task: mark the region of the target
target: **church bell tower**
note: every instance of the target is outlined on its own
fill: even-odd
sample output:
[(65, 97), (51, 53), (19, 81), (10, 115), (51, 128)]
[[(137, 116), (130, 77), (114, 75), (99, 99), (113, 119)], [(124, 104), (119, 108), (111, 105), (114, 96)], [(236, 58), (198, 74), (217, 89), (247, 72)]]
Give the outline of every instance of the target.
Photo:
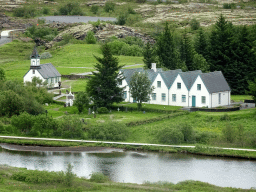
[(30, 59), (31, 57), (31, 64), (30, 68), (33, 69), (40, 69), (41, 68), (40, 65), (40, 57), (36, 48), (36, 46), (35, 46), (31, 56)]

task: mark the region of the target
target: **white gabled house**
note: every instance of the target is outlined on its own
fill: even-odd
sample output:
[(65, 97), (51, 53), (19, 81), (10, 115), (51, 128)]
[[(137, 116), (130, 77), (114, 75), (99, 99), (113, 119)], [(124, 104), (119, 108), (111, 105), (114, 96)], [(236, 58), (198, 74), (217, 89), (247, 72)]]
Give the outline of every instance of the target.
[(222, 73), (219, 71), (207, 73), (203, 73), (199, 70), (194, 71), (184, 72), (180, 69), (174, 70), (164, 71), (160, 68), (156, 68), (156, 64), (152, 64), (152, 68), (147, 70), (142, 69), (144, 68), (130, 69), (123, 69), (119, 72), (124, 76), (124, 80), (118, 84), (119, 86), (124, 87), (124, 98), (126, 102), (136, 102), (136, 100), (131, 97), (129, 90), (129, 84), (132, 76), (134, 72), (146, 72), (152, 84), (155, 88), (153, 92), (150, 97), (151, 100), (147, 103), (165, 105), (183, 106), (186, 107), (207, 107), (211, 108), (219, 106), (230, 105), (230, 96), (231, 90), (229, 86)]
[(44, 64), (40, 64), (40, 57), (35, 47), (32, 53), (31, 58), (31, 62), (29, 71), (24, 75), (23, 79), (24, 83), (27, 82), (32, 82), (32, 80), (35, 76), (36, 77), (40, 78), (43, 82), (47, 81), (47, 87), (50, 88), (59, 87), (59, 82), (61, 82), (61, 75), (54, 66), (50, 63)]

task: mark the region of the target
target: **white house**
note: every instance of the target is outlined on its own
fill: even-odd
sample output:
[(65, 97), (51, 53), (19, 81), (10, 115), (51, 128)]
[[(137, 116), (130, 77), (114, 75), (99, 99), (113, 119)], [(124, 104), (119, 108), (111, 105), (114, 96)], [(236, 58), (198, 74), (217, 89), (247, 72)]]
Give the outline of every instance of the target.
[(46, 81), (47, 81), (47, 86), (50, 88), (58, 87), (59, 86), (59, 82), (61, 82), (61, 75), (57, 70), (51, 63), (41, 64), (40, 63), (40, 57), (35, 47), (32, 53), (31, 58), (31, 62), (29, 71), (24, 75), (23, 79), (24, 83), (27, 82), (32, 82), (32, 80), (35, 76), (36, 77), (40, 78), (43, 82)]
[(219, 106), (230, 105), (230, 96), (231, 90), (229, 86), (222, 73), (219, 71), (207, 73), (203, 73), (199, 70), (194, 71), (184, 72), (180, 69), (174, 70), (164, 71), (160, 68), (156, 68), (156, 64), (152, 64), (152, 68), (147, 70), (142, 69), (144, 68), (130, 69), (123, 69), (119, 72), (124, 76), (124, 80), (118, 84), (119, 86), (124, 87), (124, 98), (126, 102), (136, 102), (136, 100), (131, 97), (129, 90), (129, 84), (132, 76), (134, 72), (146, 72), (152, 84), (155, 88), (153, 92), (150, 97), (151, 100), (147, 103), (165, 105), (183, 106), (188, 107), (207, 107), (211, 108)]

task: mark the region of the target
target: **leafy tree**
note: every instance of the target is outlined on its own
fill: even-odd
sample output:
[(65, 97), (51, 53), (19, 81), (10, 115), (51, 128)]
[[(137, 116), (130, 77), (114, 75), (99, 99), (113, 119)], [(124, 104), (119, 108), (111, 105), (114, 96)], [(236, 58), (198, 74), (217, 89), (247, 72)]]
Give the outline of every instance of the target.
[(192, 65), (195, 63), (193, 63), (193, 59), (195, 52), (187, 33), (187, 32), (185, 28), (185, 32), (181, 41), (180, 50), (180, 60), (186, 63), (184, 64), (186, 65), (188, 70), (191, 71), (196, 70), (196, 66)]
[(88, 31), (87, 34), (86, 38), (85, 39), (86, 43), (89, 44), (96, 44), (96, 39), (93, 32), (92, 31)]
[(79, 117), (75, 116), (64, 116), (60, 121), (59, 119), (58, 125), (58, 129), (53, 134), (57, 136), (61, 136), (65, 138), (82, 138), (83, 136), (83, 126), (82, 122)]
[(114, 12), (115, 7), (115, 3), (111, 2), (106, 2), (104, 8), (105, 12)]
[(146, 70), (147, 69), (151, 69), (151, 64), (155, 62), (155, 58), (154, 53), (152, 46), (148, 41), (144, 49), (143, 54), (143, 62), (144, 62)]
[(80, 114), (81, 113), (82, 113), (84, 109), (84, 108), (89, 106), (89, 98), (86, 92), (80, 92), (76, 95), (76, 99), (74, 101), (74, 106), (76, 106)]
[(97, 14), (99, 8), (100, 7), (96, 5), (92, 5), (91, 8), (91, 12), (95, 14)]
[(171, 34), (167, 21), (165, 27), (165, 28), (163, 33), (160, 36), (157, 41), (157, 54), (159, 58), (160, 64), (161, 62), (162, 67), (166, 67), (168, 69), (173, 70), (177, 68), (177, 64), (179, 63), (178, 54), (176, 49), (175, 46), (172, 33)]
[(65, 182), (68, 187), (71, 187), (73, 184), (76, 174), (75, 175), (72, 171), (73, 167), (69, 162), (67, 168), (67, 169), (65, 173)]
[(136, 72), (132, 75), (130, 83), (130, 91), (131, 95), (137, 102), (138, 110), (140, 110), (142, 105), (142, 102), (146, 102), (150, 100), (150, 94), (153, 92), (154, 88), (155, 87), (151, 87), (151, 82), (148, 77), (146, 73), (140, 73)]
[(256, 77), (254, 81), (250, 81), (248, 82), (249, 84), (248, 89), (249, 87), (249, 91), (247, 91), (247, 95), (248, 94), (252, 95), (254, 101), (256, 102)]
[(98, 62), (94, 67), (99, 72), (93, 72), (93, 76), (89, 80), (87, 84), (86, 90), (89, 96), (97, 107), (107, 107), (111, 106), (114, 102), (118, 103), (122, 101), (123, 101), (122, 93), (123, 89), (117, 86), (119, 81), (123, 80), (123, 78), (119, 75), (119, 71), (122, 67), (122, 66), (118, 64), (118, 58), (114, 57), (113, 57), (110, 46), (107, 44), (103, 44), (101, 48), (103, 54), (103, 58), (98, 57), (94, 56)]
[(18, 130), (21, 132), (23, 132), (27, 134), (29, 134), (35, 122), (35, 117), (25, 112), (23, 113), (22, 113), (18, 116), (12, 116), (11, 120), (11, 124)]
[(5, 73), (4, 69), (0, 68), (0, 81), (5, 81), (6, 80)]
[(200, 54), (198, 54), (196, 53), (193, 58), (193, 66), (194, 66), (196, 70), (200, 70), (205, 73), (205, 72), (209, 72), (209, 65), (204, 57)]
[(200, 28), (200, 23), (201, 22), (197, 21), (195, 18), (191, 20), (190, 25), (192, 30), (196, 30)]

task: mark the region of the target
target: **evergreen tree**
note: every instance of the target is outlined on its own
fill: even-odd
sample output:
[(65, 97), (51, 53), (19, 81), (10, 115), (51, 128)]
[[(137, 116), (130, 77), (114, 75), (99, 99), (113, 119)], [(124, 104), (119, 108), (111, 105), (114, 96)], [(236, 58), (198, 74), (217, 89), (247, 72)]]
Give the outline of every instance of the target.
[(191, 71), (198, 69), (195, 67), (197, 66), (192, 65), (194, 64), (193, 60), (194, 54), (195, 53), (190, 40), (187, 33), (186, 29), (185, 28), (185, 32), (181, 41), (180, 48), (180, 60), (186, 63), (184, 64), (186, 65), (188, 70)]
[(236, 81), (236, 68), (235, 64), (232, 59), (232, 43), (233, 35), (232, 30), (233, 28), (232, 23), (227, 22), (222, 14), (220, 16), (214, 27), (213, 31), (211, 32), (209, 53), (208, 62), (210, 65), (210, 71), (222, 71), (223, 74), (226, 79), (232, 90), (237, 86)]
[(119, 103), (119, 102), (123, 101), (122, 93), (123, 89), (117, 86), (118, 82), (122, 80), (123, 79), (119, 74), (119, 70), (123, 67), (119, 65), (118, 64), (118, 58), (114, 57), (112, 55), (110, 46), (107, 44), (103, 44), (101, 48), (103, 56), (103, 58), (102, 58), (95, 56), (98, 62), (94, 67), (98, 72), (93, 72), (93, 76), (89, 80), (86, 87), (86, 90), (89, 96), (97, 107), (108, 107), (114, 103), (115, 102)]
[(177, 52), (175, 46), (172, 33), (171, 34), (167, 21), (166, 24), (164, 31), (160, 36), (157, 41), (157, 52), (161, 66), (171, 70), (173, 70), (177, 68), (177, 65), (179, 61)]
[(194, 45), (195, 51), (199, 54), (200, 54), (205, 58), (207, 58), (208, 50), (208, 44), (205, 32), (204, 31), (202, 28), (199, 28), (198, 32), (196, 36)]
[(146, 45), (146, 46), (143, 52), (143, 61), (145, 65), (146, 70), (147, 69), (151, 69), (151, 64), (155, 62), (155, 58), (154, 53), (152, 46), (148, 41)]

